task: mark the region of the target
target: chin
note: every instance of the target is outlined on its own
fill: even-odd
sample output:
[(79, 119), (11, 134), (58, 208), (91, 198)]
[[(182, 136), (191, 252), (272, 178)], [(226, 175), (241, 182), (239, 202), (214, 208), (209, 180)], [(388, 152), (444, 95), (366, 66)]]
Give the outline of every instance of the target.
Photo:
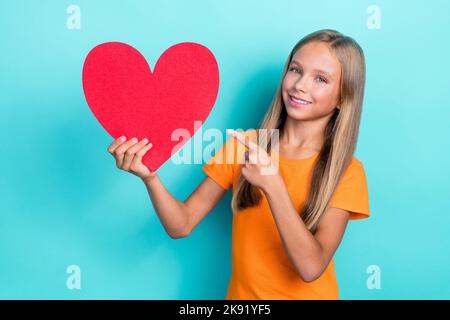
[(305, 113), (305, 110), (302, 110), (298, 108), (285, 104), (285, 108), (288, 115), (288, 117), (289, 117), (295, 120), (306, 120), (310, 117)]

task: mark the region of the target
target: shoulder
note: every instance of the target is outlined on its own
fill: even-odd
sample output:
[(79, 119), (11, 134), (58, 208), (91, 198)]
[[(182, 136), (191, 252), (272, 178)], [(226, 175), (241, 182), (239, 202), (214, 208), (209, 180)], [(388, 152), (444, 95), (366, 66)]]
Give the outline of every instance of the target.
[(332, 197), (330, 200), (330, 207), (340, 208), (348, 211), (351, 213), (350, 220), (365, 218), (369, 216), (369, 203), (368, 186), (364, 169), (362, 162), (357, 157), (353, 156), (348, 166), (337, 185)]
[(357, 157), (353, 156), (348, 166), (344, 171), (342, 178), (343, 181), (356, 178), (363, 179), (365, 179), (365, 170), (362, 161), (357, 158)]
[(349, 165), (349, 168), (354, 168), (352, 169), (359, 168), (363, 168), (363, 164), (356, 156), (352, 156), (352, 158)]
[(364, 168), (362, 161), (357, 158), (356, 156), (352, 156), (352, 158), (350, 162), (349, 167), (353, 169), (358, 169), (360, 170)]

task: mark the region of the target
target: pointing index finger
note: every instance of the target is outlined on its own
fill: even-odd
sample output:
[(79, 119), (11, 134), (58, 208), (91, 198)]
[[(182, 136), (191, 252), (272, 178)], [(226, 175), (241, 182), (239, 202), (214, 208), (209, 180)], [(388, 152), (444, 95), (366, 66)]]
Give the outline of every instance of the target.
[(254, 149), (253, 150), (257, 148), (257, 144), (250, 140), (248, 136), (246, 136), (242, 133), (231, 129), (228, 129), (228, 133), (234, 137), (241, 143), (250, 149)]

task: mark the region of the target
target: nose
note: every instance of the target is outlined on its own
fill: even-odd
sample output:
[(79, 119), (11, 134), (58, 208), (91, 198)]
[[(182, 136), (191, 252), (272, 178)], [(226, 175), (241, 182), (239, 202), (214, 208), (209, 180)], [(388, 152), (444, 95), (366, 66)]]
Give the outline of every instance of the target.
[(294, 87), (296, 91), (306, 92), (308, 91), (307, 88), (308, 88), (307, 79), (305, 76), (299, 76), (299, 77), (295, 83), (294, 82)]

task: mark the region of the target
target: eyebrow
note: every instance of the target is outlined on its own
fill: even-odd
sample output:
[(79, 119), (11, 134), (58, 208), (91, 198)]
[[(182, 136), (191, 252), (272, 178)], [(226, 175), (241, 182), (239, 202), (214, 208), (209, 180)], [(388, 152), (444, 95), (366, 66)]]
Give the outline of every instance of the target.
[[(316, 69), (312, 70), (315, 72), (316, 72), (326, 75), (331, 78), (333, 78), (331, 74), (328, 72), (324, 70)], [(300, 66), (303, 66), (300, 64), (301, 63), (295, 60), (292, 60), (290, 64), (294, 63)]]

